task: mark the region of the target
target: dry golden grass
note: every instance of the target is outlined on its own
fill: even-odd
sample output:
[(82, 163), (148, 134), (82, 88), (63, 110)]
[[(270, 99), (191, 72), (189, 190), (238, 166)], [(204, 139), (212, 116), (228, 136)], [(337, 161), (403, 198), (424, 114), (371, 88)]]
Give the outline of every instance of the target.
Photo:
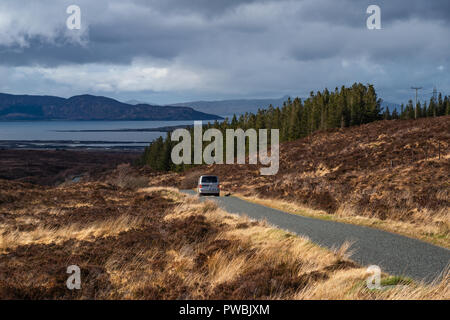
[[(328, 250), (313, 243), (308, 239), (274, 227), (267, 223), (228, 213), (219, 208), (215, 201), (200, 202), (198, 197), (185, 195), (172, 188), (142, 188), (137, 192), (109, 189), (102, 189), (104, 201), (97, 202), (101, 208), (82, 207), (72, 208), (74, 215), (60, 215), (51, 210), (39, 210), (40, 221), (33, 213), (33, 206), (28, 207), (29, 214), (21, 219), (18, 212), (13, 213), (14, 220), (4, 220), (0, 226), (0, 272), (10, 276), (0, 280), (0, 298), (51, 299), (450, 299), (450, 278), (448, 272), (439, 282), (429, 285), (411, 282), (383, 275), (385, 284), (407, 283), (405, 285), (379, 290), (368, 290), (365, 283), (367, 277), (366, 268), (351, 261), (351, 244), (347, 243), (334, 250)], [(83, 271), (82, 290), (70, 291), (65, 287), (66, 269), (69, 264), (78, 264)], [(97, 198), (89, 199), (92, 193), (83, 193), (86, 198), (78, 198), (79, 203), (95, 203)], [(39, 222), (56, 223), (59, 218), (63, 222), (54, 228), (39, 226)], [(64, 192), (84, 190), (85, 185), (67, 187)], [(48, 199), (53, 198), (55, 190), (48, 190)], [(118, 214), (118, 203), (124, 205)], [(91, 215), (99, 215), (98, 220), (92, 219)]]
[(152, 193), (156, 192), (160, 193), (166, 197), (166, 198), (170, 198), (172, 200), (176, 201), (182, 198), (183, 196), (179, 193), (178, 189), (171, 187), (145, 187), (147, 188), (142, 188), (137, 190), (138, 193)]
[(278, 199), (273, 199), (261, 198), (255, 195), (232, 194), (235, 196), (248, 201), (294, 214), (351, 224), (367, 226), (405, 235), (411, 237), (420, 239), (443, 247), (450, 248), (450, 210), (446, 209), (442, 209), (438, 212), (433, 212), (431, 215), (428, 210), (415, 211), (413, 219), (403, 221), (388, 219), (382, 220), (376, 217), (363, 216), (359, 215), (351, 206), (342, 206), (337, 210), (335, 214), (329, 214), (322, 210), (315, 210), (291, 201), (285, 201)]
[[(441, 281), (432, 285), (417, 283), (380, 290), (370, 290), (366, 288), (365, 281), (368, 276), (366, 268), (358, 266), (349, 259), (351, 255), (351, 244), (347, 243), (333, 251), (327, 250), (312, 243), (307, 239), (273, 227), (266, 223), (253, 221), (247, 218), (224, 212), (212, 201), (200, 203), (196, 197), (183, 196), (185, 200), (164, 217), (167, 221), (202, 215), (213, 226), (221, 225), (221, 231), (211, 238), (194, 244), (178, 243), (177, 248), (166, 252), (166, 266), (161, 270), (148, 270), (144, 264), (159, 254), (151, 249), (145, 252), (140, 252), (128, 265), (114, 266), (110, 261), (108, 268), (116, 284), (126, 286), (124, 298), (137, 299), (142, 298), (142, 291), (149, 287), (167, 287), (168, 279), (177, 278), (181, 286), (190, 289), (180, 298), (199, 299), (215, 297), (240, 298), (295, 299), (450, 299), (448, 274)], [(214, 251), (205, 257), (204, 268), (195, 267), (199, 254), (204, 253), (206, 248), (221, 241), (232, 244), (223, 249)], [(246, 285), (246, 280), (255, 284), (253, 297), (248, 291), (241, 292)], [(271, 269), (272, 276), (265, 280), (266, 269), (274, 268), (282, 276), (276, 277)], [(258, 284), (269, 281), (269, 288), (258, 288)], [(297, 281), (298, 288), (292, 288), (289, 284)], [(232, 287), (232, 296), (227, 296), (227, 290)], [(129, 270), (139, 270), (140, 277)], [(222, 290), (226, 293), (222, 297), (218, 292)], [(389, 277), (383, 274), (384, 279)]]
[[(385, 285), (380, 289), (368, 289), (365, 282), (367, 275), (366, 270), (362, 269), (356, 269), (354, 270), (343, 270), (335, 272), (332, 278), (320, 283), (313, 287), (307, 288), (299, 292), (295, 295), (294, 299), (306, 299), (311, 300), (324, 299), (341, 300), (339, 299), (352, 300), (359, 299), (370, 300), (431, 300), (450, 299), (450, 273), (445, 274), (441, 281), (437, 281), (429, 285), (410, 283), (406, 285), (401, 284), (401, 279), (397, 279), (400, 283), (397, 285)], [(389, 279), (394, 279), (394, 278), (385, 277), (384, 281), (389, 283)]]
[(31, 231), (27, 231), (11, 230), (10, 228), (3, 226), (0, 229), (0, 253), (6, 253), (19, 246), (25, 245), (42, 244), (59, 244), (67, 240), (72, 239), (88, 241), (94, 241), (99, 238), (116, 235), (129, 230), (140, 225), (143, 219), (136, 217), (131, 217), (127, 215), (123, 215), (117, 218), (85, 224), (77, 223), (57, 228), (48, 228), (39, 226), (35, 229)]

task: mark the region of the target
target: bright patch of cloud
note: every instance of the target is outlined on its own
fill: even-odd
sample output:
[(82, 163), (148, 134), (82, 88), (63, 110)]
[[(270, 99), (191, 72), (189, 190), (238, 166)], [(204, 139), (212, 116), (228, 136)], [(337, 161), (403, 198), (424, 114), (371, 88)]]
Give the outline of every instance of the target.
[(112, 65), (88, 64), (80, 66), (72, 65), (49, 68), (41, 67), (20, 67), (16, 68), (16, 77), (38, 77), (58, 83), (71, 86), (75, 89), (79, 90), (103, 92), (111, 92), (126, 91), (130, 92), (141, 91), (164, 91), (193, 89), (203, 84), (204, 79), (197, 73), (175, 65), (164, 67), (157, 67), (137, 62), (129, 66), (127, 65), (122, 66)]

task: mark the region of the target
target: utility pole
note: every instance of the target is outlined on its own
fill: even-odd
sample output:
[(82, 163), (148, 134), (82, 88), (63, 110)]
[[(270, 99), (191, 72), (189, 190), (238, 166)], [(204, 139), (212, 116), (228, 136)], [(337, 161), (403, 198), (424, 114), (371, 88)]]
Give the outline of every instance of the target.
[(410, 88), (416, 90), (415, 101), (415, 119), (417, 119), (417, 102), (418, 94), (418, 90), (422, 89), (422, 87), (412, 87)]

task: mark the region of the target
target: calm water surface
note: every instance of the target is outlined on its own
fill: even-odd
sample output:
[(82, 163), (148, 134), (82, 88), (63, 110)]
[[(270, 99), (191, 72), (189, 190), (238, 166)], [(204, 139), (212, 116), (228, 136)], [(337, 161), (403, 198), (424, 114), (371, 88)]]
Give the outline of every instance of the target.
[[(159, 127), (182, 125), (193, 125), (193, 121), (26, 121), (0, 122), (0, 140), (38, 141), (54, 141), (69, 140), (76, 141), (76, 146), (84, 146), (88, 147), (93, 146), (99, 147), (122, 146), (145, 146), (155, 139), (161, 136), (165, 136), (166, 132), (60, 132), (67, 130), (106, 130), (129, 129), (160, 128)], [(105, 142), (101, 144), (78, 143), (77, 141), (89, 142)], [(74, 146), (71, 144), (67, 144), (61, 143), (57, 146)], [(107, 142), (125, 142), (121, 144), (110, 144)], [(41, 147), (47, 143), (35, 144)]]

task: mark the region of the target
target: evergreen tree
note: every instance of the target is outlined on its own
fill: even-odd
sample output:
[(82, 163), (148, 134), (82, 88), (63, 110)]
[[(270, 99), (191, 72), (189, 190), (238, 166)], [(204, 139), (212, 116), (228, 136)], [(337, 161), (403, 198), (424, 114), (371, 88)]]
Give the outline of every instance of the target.
[(442, 97), (442, 93), (439, 93), (438, 98), (437, 112), (438, 116), (441, 116), (445, 114), (445, 107)]
[(395, 120), (399, 119), (399, 116), (397, 111), (394, 107), (394, 109), (391, 116), (392, 119)]
[[(432, 97), (428, 105), (424, 103), (423, 108), (420, 102), (415, 107), (410, 99), (407, 105), (401, 104), (400, 115), (395, 108), (391, 111), (388, 106), (383, 112), (381, 108), (381, 99), (378, 99), (373, 86), (354, 83), (350, 88), (342, 87), (331, 92), (326, 89), (324, 91), (315, 93), (311, 91), (309, 97), (303, 101), (296, 97), (293, 101), (289, 97), (281, 107), (271, 105), (266, 109), (258, 109), (257, 114), (247, 112), (239, 116), (233, 115), (230, 122), (228, 117), (221, 122), (216, 122), (205, 125), (205, 129), (210, 128), (215, 128), (225, 133), (226, 129), (280, 129), (280, 142), (295, 140), (311, 134), (317, 130), (324, 130), (332, 128), (340, 128), (367, 123), (383, 119), (414, 119), (416, 110), (418, 117), (429, 117), (450, 114), (450, 102), (447, 96), (443, 97), (441, 92), (436, 102)], [(193, 165), (174, 165), (171, 161), (171, 150), (176, 143), (172, 143), (169, 135), (164, 139), (160, 137), (152, 142), (144, 151), (138, 162), (141, 165), (148, 165), (154, 169), (162, 171), (182, 170)], [(193, 136), (193, 128), (190, 128), (191, 136)], [(245, 148), (248, 152), (248, 140)], [(194, 143), (192, 138), (191, 147)], [(224, 148), (226, 142), (224, 138)]]
[(389, 107), (386, 107), (386, 109), (384, 113), (384, 117), (383, 115), (384, 120), (391, 120), (391, 115), (389, 109)]

